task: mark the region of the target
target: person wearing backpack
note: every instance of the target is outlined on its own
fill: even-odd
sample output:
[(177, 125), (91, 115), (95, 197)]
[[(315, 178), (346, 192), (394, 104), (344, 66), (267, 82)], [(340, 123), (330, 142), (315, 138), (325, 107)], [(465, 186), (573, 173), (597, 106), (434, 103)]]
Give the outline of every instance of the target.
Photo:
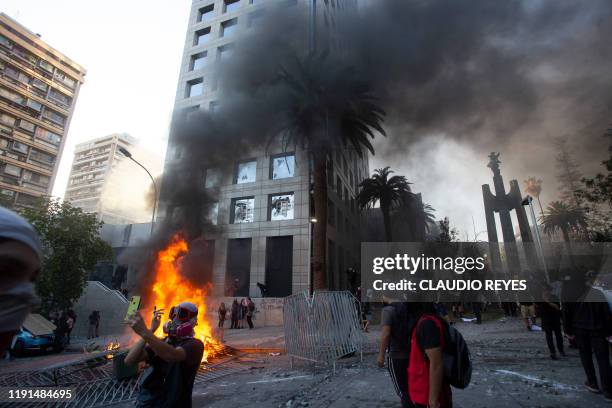
[(445, 323), (437, 316), (432, 303), (413, 303), (412, 306), (419, 310), (414, 314), (418, 318), (411, 332), (409, 362), (407, 370), (408, 374), (408, 391), (410, 399), (416, 408), (452, 408), (452, 395), (449, 382), (445, 375), (444, 363), (445, 337)]
[(408, 395), (408, 371), (410, 336), (410, 323), (409, 304), (404, 302), (394, 302), (383, 295), (385, 306), (382, 311), (381, 322), (382, 327), (381, 344), (378, 359), (378, 366), (382, 368), (385, 364), (385, 356), (386, 356), (388, 370), (396, 391), (401, 400), (402, 408), (412, 408), (414, 407)]

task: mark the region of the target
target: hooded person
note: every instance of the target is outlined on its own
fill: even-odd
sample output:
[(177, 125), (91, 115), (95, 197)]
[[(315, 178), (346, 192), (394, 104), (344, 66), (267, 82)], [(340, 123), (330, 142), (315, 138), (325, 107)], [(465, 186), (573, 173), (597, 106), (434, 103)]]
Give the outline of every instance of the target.
[(197, 324), (198, 309), (195, 304), (188, 302), (183, 302), (170, 309), (169, 319), (163, 326), (163, 331), (166, 337), (162, 339), (158, 338), (154, 334), (161, 324), (163, 310), (154, 311), (150, 327), (147, 328), (141, 315), (137, 313), (128, 320), (133, 331), (142, 338), (130, 349), (125, 359), (126, 364), (133, 365), (144, 360), (148, 366), (141, 376), (137, 407), (184, 407), (188, 408), (192, 406), (192, 393), (194, 380), (201, 362), (204, 350), (204, 345), (201, 340), (194, 337), (194, 329)]
[(33, 308), (40, 303), (33, 284), (39, 273), (43, 256), (42, 247), (38, 235), (34, 229), (24, 218), (5, 208), (0, 207), (0, 356), (4, 355), (9, 348), (14, 335), (19, 331), (24, 321)]

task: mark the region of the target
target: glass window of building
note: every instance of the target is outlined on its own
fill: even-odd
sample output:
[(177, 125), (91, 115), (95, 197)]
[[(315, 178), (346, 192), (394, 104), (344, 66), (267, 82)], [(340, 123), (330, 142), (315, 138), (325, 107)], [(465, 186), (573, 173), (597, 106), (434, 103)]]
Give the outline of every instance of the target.
[(13, 141), (12, 146), (12, 150), (22, 153), (27, 154), (28, 150), (28, 146), (25, 144), (21, 143), (17, 141)]
[(205, 67), (207, 59), (207, 52), (201, 52), (203, 53), (198, 53), (191, 56), (190, 66), (190, 70), (192, 71), (199, 70)]
[(233, 19), (225, 21), (221, 23), (221, 36), (223, 37), (227, 37), (231, 36), (235, 34), (238, 27), (238, 20), (237, 18), (233, 18)]
[(205, 43), (210, 40), (211, 34), (211, 29), (210, 27), (206, 27), (195, 32), (194, 43), (194, 45), (201, 45)]
[(245, 197), (243, 198), (238, 198), (232, 199), (231, 204), (230, 224), (247, 223), (252, 223), (254, 220), (254, 197)]
[(44, 141), (52, 144), (56, 146), (60, 144), (61, 140), (61, 136), (45, 129), (40, 127), (39, 126), (36, 130), (35, 134), (36, 138), (40, 139)]
[(42, 59), (39, 62), (39, 67), (48, 72), (49, 73), (53, 73), (53, 69), (54, 69), (53, 65), (46, 61)]
[(198, 22), (201, 22), (206, 21), (210, 19), (214, 16), (214, 4), (211, 4), (206, 6), (199, 9), (198, 12)]
[(233, 52), (233, 48), (234, 48), (233, 44), (230, 43), (218, 48), (218, 51), (217, 60), (220, 61), (229, 57), (230, 57)]
[(342, 182), (340, 177), (338, 176), (337, 175), (336, 184), (336, 191), (340, 199), (342, 200)]
[(4, 173), (7, 174), (18, 177), (21, 176), (21, 168), (18, 167), (10, 164), (6, 164), (4, 168)]
[(42, 104), (38, 102), (31, 99), (28, 99), (27, 102), (27, 106), (36, 111), (40, 112), (42, 109)]
[(205, 170), (205, 188), (212, 188), (217, 187), (221, 185), (222, 177), (222, 170), (219, 168), (209, 168)]
[(220, 105), (218, 101), (211, 101), (209, 104), (209, 110), (210, 112), (214, 112), (218, 110)]
[(265, 12), (263, 9), (256, 10), (258, 11), (253, 12), (248, 15), (248, 27), (251, 27), (258, 24), (259, 20), (260, 22), (262, 18), (263, 17)]
[(32, 123), (23, 119), (20, 119), (19, 123), (19, 127), (30, 132), (33, 132), (35, 128), (35, 125)]
[(224, 0), (224, 13), (232, 12), (238, 10), (240, 7), (240, 1), (242, 0)]
[(186, 97), (192, 97), (197, 96), (202, 94), (204, 89), (203, 78), (199, 78), (187, 82)]
[(287, 194), (271, 195), (269, 199), (269, 219), (272, 221), (289, 220), (294, 218), (294, 193), (285, 193)]
[(204, 221), (213, 225), (217, 225), (218, 223), (219, 202), (214, 202), (214, 203), (210, 203), (206, 205), (205, 211), (203, 215), (204, 217)]
[(244, 162), (238, 164), (235, 177), (235, 184), (239, 184), (255, 182), (256, 180), (257, 162), (254, 160), (250, 161)]
[(294, 177), (295, 165), (295, 154), (288, 154), (278, 155), (271, 157), (270, 179), (274, 180), (279, 179)]
[(32, 82), (32, 86), (44, 92), (46, 92), (48, 88), (48, 85), (43, 81), (37, 78), (34, 78)]
[(0, 113), (0, 123), (2, 123), (6, 125), (13, 126), (15, 123), (15, 118), (12, 116), (5, 113)]
[(43, 117), (44, 117), (55, 123), (60, 125), (64, 125), (65, 121), (65, 117), (62, 115), (46, 107), (43, 113)]

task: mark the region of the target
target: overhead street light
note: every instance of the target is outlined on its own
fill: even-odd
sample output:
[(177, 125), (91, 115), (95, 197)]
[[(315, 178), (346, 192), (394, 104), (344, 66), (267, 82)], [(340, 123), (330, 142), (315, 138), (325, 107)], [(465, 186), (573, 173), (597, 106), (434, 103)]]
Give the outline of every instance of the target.
[(123, 147), (119, 146), (118, 149), (124, 156), (128, 158), (134, 162), (139, 166), (146, 171), (152, 182), (154, 190), (154, 198), (152, 215), (150, 235), (153, 236), (153, 231), (155, 219), (156, 208), (156, 204), (158, 196), (158, 192), (156, 183), (153, 177), (149, 171), (140, 163), (135, 159), (134, 159), (132, 155), (128, 150)]

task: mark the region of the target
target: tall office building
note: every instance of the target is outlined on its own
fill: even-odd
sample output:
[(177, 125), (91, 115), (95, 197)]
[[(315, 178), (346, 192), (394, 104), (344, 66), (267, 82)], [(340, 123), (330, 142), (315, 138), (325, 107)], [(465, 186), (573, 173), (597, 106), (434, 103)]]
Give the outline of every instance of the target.
[(83, 82), (86, 72), (84, 68), (41, 40), (40, 36), (30, 31), (3, 13), (0, 13), (0, 203), (4, 205), (28, 205), (37, 197), (50, 194), (65, 143), (66, 136), (80, 87)]
[(160, 161), (157, 156), (143, 149), (138, 148), (138, 140), (127, 134), (123, 133), (101, 137), (76, 145), (74, 157), (64, 199), (85, 212), (98, 214), (98, 218), (106, 223), (113, 224), (125, 224), (150, 221), (151, 214), (141, 198), (146, 195), (151, 182), (146, 173), (139, 167), (127, 159), (119, 150), (120, 146), (134, 154), (152, 174), (157, 175), (160, 171)]
[[(248, 153), (243, 157), (237, 151), (232, 173), (227, 174), (216, 168), (205, 169), (201, 189), (216, 189), (218, 200), (213, 206), (210, 217), (217, 226), (215, 233), (205, 233), (205, 242), (210, 264), (204, 268), (211, 273), (216, 296), (261, 296), (257, 283), (265, 283), (270, 297), (280, 297), (310, 289), (311, 280), (311, 253), (312, 241), (310, 177), (307, 152), (301, 149), (287, 152), (278, 147), (271, 147), (268, 152)], [(215, 85), (215, 75), (220, 60), (230, 57), (236, 41), (246, 37), (266, 7), (297, 7), (296, 11), (308, 18), (312, 0), (193, 0), (175, 103), (175, 112), (188, 112), (196, 109), (213, 110), (223, 102), (223, 97)], [(346, 149), (335, 154), (330, 160), (328, 170), (328, 250), (327, 257), (329, 286), (333, 289), (348, 288), (348, 276), (346, 269), (359, 265), (359, 215), (355, 199), (358, 183), (368, 175), (368, 158), (360, 159), (354, 150)], [(340, 1), (316, 1), (318, 18), (334, 22), (336, 14), (341, 12)], [(165, 164), (166, 172), (181, 158), (181, 152), (173, 146), (170, 138)], [(344, 0), (342, 9), (346, 4), (355, 5), (353, 0)]]

